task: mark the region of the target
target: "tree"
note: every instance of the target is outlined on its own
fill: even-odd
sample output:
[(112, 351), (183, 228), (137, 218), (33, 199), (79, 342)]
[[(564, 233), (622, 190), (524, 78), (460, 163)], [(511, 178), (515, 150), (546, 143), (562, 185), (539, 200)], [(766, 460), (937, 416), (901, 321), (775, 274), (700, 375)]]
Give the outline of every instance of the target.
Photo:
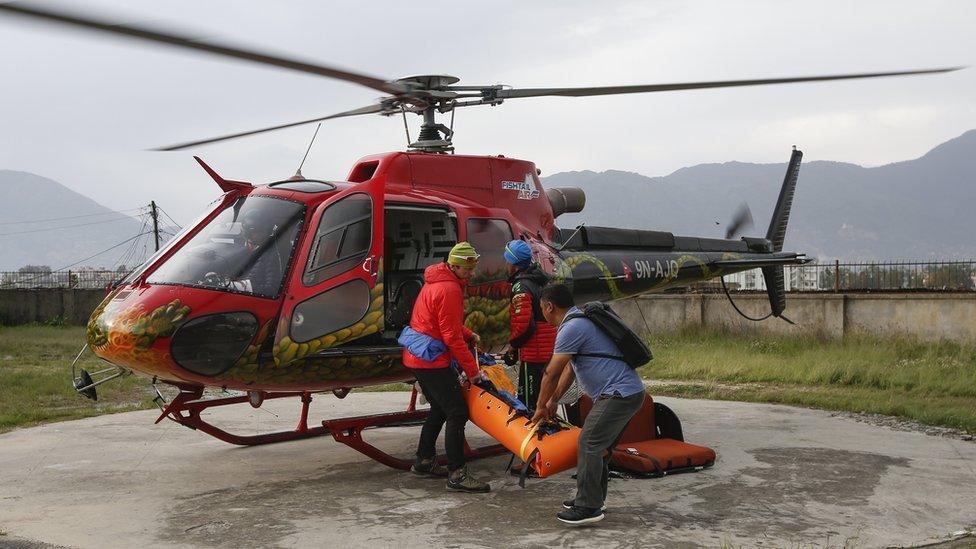
[(50, 274), (52, 271), (52, 267), (45, 265), (32, 265), (28, 264), (18, 269), (18, 273), (39, 273)]

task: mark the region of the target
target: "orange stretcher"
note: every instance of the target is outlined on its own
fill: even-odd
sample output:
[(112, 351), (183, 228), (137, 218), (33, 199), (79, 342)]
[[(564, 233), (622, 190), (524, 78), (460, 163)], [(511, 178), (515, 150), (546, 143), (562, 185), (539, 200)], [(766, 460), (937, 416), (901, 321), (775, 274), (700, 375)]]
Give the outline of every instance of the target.
[(576, 467), (577, 457), (577, 442), (580, 432), (579, 427), (563, 423), (558, 424), (555, 428), (560, 430), (546, 435), (547, 426), (540, 424), (531, 425), (528, 418), (520, 414), (500, 397), (475, 385), (464, 384), (462, 391), (467, 402), (471, 421), (531, 467), (541, 477), (547, 477), (556, 473)]

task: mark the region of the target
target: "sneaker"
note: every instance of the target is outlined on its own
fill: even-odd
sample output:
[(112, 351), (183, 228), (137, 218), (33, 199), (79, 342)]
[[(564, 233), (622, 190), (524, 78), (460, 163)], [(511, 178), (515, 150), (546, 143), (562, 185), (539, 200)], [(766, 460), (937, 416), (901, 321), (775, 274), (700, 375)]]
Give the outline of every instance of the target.
[(449, 472), (443, 465), (437, 464), (433, 459), (427, 459), (425, 460), (417, 460), (411, 467), (410, 471), (419, 476), (434, 477), (439, 477), (444, 478), (448, 477)]
[[(569, 500), (565, 500), (562, 505), (563, 505), (564, 509), (572, 509), (575, 505), (575, 499), (571, 499)], [(606, 511), (607, 507), (605, 502), (604, 502), (601, 507), (600, 511)]]
[(449, 473), (447, 484), (448, 489), (467, 492), (482, 493), (486, 493), (490, 491), (490, 484), (479, 481), (469, 474), (466, 466), (456, 470)]
[(605, 515), (603, 511), (599, 509), (572, 506), (574, 507), (556, 514), (557, 519), (565, 523), (572, 525), (581, 525), (598, 522), (604, 519)]

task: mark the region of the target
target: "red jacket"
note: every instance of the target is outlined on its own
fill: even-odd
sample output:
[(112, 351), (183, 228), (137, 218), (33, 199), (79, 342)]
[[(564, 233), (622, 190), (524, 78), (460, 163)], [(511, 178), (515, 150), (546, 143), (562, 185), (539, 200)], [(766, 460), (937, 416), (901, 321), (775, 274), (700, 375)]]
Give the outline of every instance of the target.
[(478, 365), (466, 342), (473, 338), (473, 332), (464, 326), (463, 297), (464, 284), (450, 269), (447, 263), (440, 263), (426, 267), (424, 275), (424, 284), (415, 302), (409, 326), (416, 331), (441, 341), (448, 347), (448, 351), (442, 354), (433, 361), (429, 362), (415, 356), (405, 349), (403, 353), (403, 364), (410, 368), (426, 369), (445, 368), (450, 366), (450, 361), (453, 357), (469, 377), (475, 377), (479, 371)]
[(512, 298), (510, 308), (510, 345), (519, 351), (519, 360), (534, 363), (545, 363), (551, 359), (556, 336), (556, 329), (545, 321), (539, 305), (539, 297), (541, 290), (548, 282), (549, 278), (536, 263), (521, 271), (512, 277)]

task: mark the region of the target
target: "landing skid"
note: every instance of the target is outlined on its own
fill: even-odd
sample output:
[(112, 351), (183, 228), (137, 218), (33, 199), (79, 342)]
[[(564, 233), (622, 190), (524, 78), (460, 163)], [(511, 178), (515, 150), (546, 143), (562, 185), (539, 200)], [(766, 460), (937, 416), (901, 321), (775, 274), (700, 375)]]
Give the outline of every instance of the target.
[[(212, 399), (202, 399), (204, 389), (196, 387), (180, 387), (180, 394), (164, 407), (156, 423), (168, 418), (191, 429), (198, 430), (227, 443), (244, 446), (253, 446), (297, 440), (331, 434), (334, 439), (378, 462), (395, 469), (408, 470), (414, 461), (412, 457), (407, 459), (395, 457), (381, 450), (363, 439), (362, 432), (366, 429), (422, 425), (430, 411), (415, 409), (416, 389), (412, 395), (407, 411), (326, 420), (319, 426), (308, 426), (308, 410), (313, 396), (308, 392), (262, 393), (256, 405), (253, 396), (245, 395)], [(201, 414), (205, 409), (250, 402), (256, 408), (265, 400), (298, 396), (302, 402), (300, 419), (294, 430), (251, 435), (237, 435), (224, 430), (203, 419)], [(499, 455), (506, 452), (505, 448), (498, 444), (472, 449), (465, 443), (465, 455), (467, 459), (477, 459)], [(443, 464), (447, 461), (445, 456), (438, 456), (438, 462)], [(341, 398), (345, 396), (346, 391), (335, 393)]]

